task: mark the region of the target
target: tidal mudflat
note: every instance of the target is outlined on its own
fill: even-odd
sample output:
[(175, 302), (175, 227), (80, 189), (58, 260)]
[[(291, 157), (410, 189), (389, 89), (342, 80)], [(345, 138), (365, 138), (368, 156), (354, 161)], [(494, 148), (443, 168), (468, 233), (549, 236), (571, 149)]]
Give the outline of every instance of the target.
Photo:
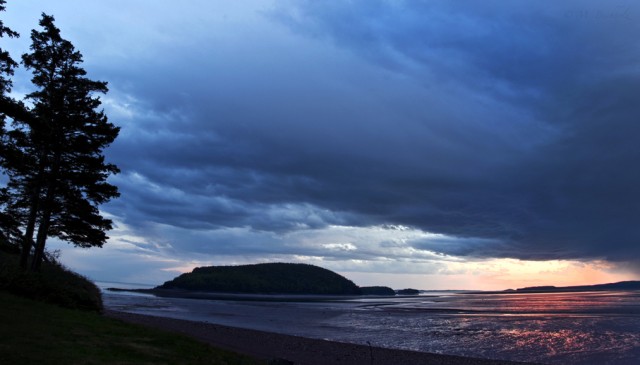
[(463, 294), (434, 292), (419, 296), (398, 298), (367, 298), (318, 302), (273, 302), (169, 298), (106, 292), (104, 296), (105, 306), (111, 310), (220, 324), (230, 326), (321, 339), (435, 353), (554, 364), (636, 364), (640, 356), (640, 291), (621, 291), (615, 292), (553, 293), (537, 294)]

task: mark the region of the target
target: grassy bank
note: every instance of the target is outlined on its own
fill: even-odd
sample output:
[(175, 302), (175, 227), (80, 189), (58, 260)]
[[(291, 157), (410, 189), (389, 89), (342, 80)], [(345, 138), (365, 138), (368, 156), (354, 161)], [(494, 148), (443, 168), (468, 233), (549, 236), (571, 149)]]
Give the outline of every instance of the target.
[(130, 324), (103, 317), (96, 313), (66, 309), (53, 305), (18, 297), (0, 290), (0, 358), (3, 364), (260, 364), (251, 358), (214, 348), (184, 336)]
[(100, 291), (93, 282), (55, 262), (43, 262), (40, 272), (23, 271), (19, 267), (19, 255), (8, 251), (7, 246), (0, 246), (0, 290), (12, 293), (23, 297), (54, 304), (69, 308), (93, 311), (102, 311), (102, 301)]

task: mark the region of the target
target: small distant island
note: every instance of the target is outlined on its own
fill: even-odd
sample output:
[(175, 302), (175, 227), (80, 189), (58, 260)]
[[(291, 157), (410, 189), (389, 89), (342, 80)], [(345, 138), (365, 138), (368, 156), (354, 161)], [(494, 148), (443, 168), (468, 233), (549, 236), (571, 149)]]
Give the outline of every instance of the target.
[(640, 290), (640, 281), (623, 281), (621, 282), (593, 285), (571, 286), (560, 287), (552, 286), (536, 286), (505, 290), (506, 293), (538, 293), (561, 292), (571, 292), (594, 291), (630, 290)]
[(388, 287), (384, 286), (370, 286), (368, 287), (360, 287), (361, 295), (385, 296), (395, 296), (396, 292), (392, 289)]
[(410, 288), (405, 289), (398, 290), (395, 292), (399, 295), (419, 295), (419, 290)]
[(184, 290), (223, 293), (252, 294), (322, 295), (396, 295), (392, 289), (385, 287), (367, 287), (361, 288), (346, 278), (332, 271), (314, 265), (289, 263), (263, 263), (250, 265), (197, 267), (192, 272), (183, 274), (155, 288), (157, 290)]

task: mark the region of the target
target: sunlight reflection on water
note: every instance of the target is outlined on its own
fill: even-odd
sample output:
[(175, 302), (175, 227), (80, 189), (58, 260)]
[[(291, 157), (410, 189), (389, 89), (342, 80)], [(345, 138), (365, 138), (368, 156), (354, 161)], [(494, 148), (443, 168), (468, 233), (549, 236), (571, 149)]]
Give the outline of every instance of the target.
[[(521, 294), (501, 295), (461, 295), (433, 303), (400, 303), (380, 306), (376, 309), (386, 313), (372, 325), (367, 315), (350, 316), (348, 327), (367, 328), (371, 337), (377, 337), (378, 344), (423, 351), (516, 360), (563, 364), (637, 364), (640, 358), (640, 292), (596, 292), (590, 293)], [(357, 337), (342, 336), (340, 340), (357, 341)]]

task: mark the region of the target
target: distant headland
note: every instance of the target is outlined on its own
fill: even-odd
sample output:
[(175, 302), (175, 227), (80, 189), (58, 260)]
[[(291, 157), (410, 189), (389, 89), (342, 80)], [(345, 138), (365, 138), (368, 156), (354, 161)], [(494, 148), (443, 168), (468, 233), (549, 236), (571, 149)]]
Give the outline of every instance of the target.
[(560, 292), (571, 292), (594, 291), (603, 291), (626, 290), (640, 290), (640, 281), (624, 281), (620, 282), (594, 285), (570, 286), (561, 287), (551, 286), (536, 286), (505, 290), (506, 293), (537, 293)]

